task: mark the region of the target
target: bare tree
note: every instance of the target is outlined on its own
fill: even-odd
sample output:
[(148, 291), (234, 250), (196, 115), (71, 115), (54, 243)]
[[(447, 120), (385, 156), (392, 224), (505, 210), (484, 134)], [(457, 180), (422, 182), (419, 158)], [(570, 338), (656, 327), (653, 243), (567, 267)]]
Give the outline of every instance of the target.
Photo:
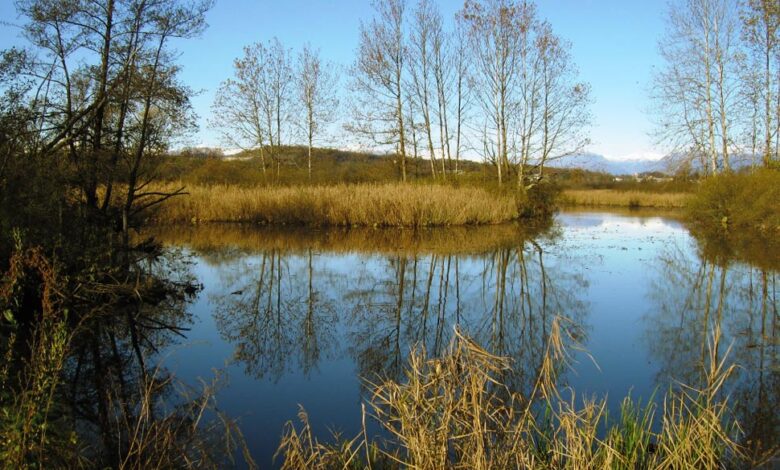
[[(523, 101), (522, 111), (524, 116), (531, 116), (530, 120), (535, 121), (538, 114), (539, 128), (532, 122), (529, 127), (530, 132), (526, 137), (527, 141), (538, 140), (538, 145), (531, 144), (527, 146), (526, 150), (536, 147), (536, 153), (522, 152), (523, 157), (518, 168), (518, 187), (528, 189), (542, 179), (545, 166), (551, 161), (574, 155), (582, 151), (589, 142), (586, 131), (591, 119), (589, 110), (590, 96), (590, 88), (588, 84), (576, 81), (577, 71), (569, 52), (571, 45), (556, 36), (548, 22), (544, 22), (539, 25), (535, 45), (536, 50), (534, 66), (539, 67), (530, 76), (522, 75), (522, 88), (531, 90), (531, 101)], [(528, 170), (533, 170), (535, 175), (529, 179)]]
[(755, 144), (763, 126), (763, 147), (761, 153), (764, 166), (769, 167), (772, 160), (778, 160), (778, 147), (777, 141), (780, 134), (780, 3), (772, 0), (747, 0), (742, 9), (743, 33), (752, 64), (747, 68), (750, 72), (744, 76), (745, 86), (751, 99), (752, 115), (751, 138), (754, 154), (759, 147)]
[(468, 31), (470, 47), (477, 71), (476, 92), (484, 121), (481, 132), (483, 152), (486, 159), (495, 163), (500, 184), (509, 176), (510, 164), (516, 164), (517, 186), (519, 190), (528, 190), (544, 177), (544, 168), (550, 161), (579, 153), (589, 142), (586, 133), (590, 120), (590, 89), (588, 85), (577, 81), (577, 70), (569, 51), (570, 45), (555, 35), (549, 23), (538, 19), (535, 6), (532, 2), (514, 2), (506, 0), (489, 0), (483, 3), (467, 2), (460, 17)]
[(420, 0), (414, 12), (409, 43), (409, 62), (411, 89), (411, 94), (415, 102), (415, 108), (421, 111), (421, 122), (425, 135), (431, 167), (431, 176), (436, 179), (436, 156), (432, 124), (433, 102), (435, 94), (434, 90), (436, 86), (434, 74), (435, 63), (434, 48), (435, 35), (441, 36), (441, 27), (437, 12), (430, 0)]
[(278, 39), (274, 38), (267, 46), (261, 43), (256, 43), (245, 47), (243, 56), (234, 61), (234, 77), (223, 82), (217, 91), (212, 108), (211, 126), (221, 130), (223, 138), (231, 145), (244, 149), (259, 148), (263, 172), (266, 173), (265, 149), (267, 148), (278, 176), (280, 170), (279, 151), (282, 142), (283, 126), (289, 122), (293, 87), (293, 75), (289, 49), (285, 48)]
[(306, 137), (308, 148), (308, 176), (310, 181), (312, 176), (312, 150), (314, 141), (322, 132), (325, 126), (333, 121), (337, 113), (338, 101), (336, 96), (337, 84), (337, 77), (334, 72), (336, 67), (332, 64), (322, 62), (318, 51), (313, 50), (307, 44), (300, 53), (298, 59), (296, 78), (297, 93), (303, 112), (301, 127)]
[(455, 95), (454, 107), (455, 131), (455, 168), (456, 174), (459, 170), (459, 164), (461, 152), (464, 145), (463, 133), (468, 109), (471, 103), (470, 82), (469, 65), (469, 51), (468, 38), (461, 22), (457, 22), (455, 26), (451, 63), (454, 75), (453, 84), (453, 91)]
[(293, 69), (290, 49), (284, 47), (278, 39), (274, 38), (270, 41), (268, 49), (267, 66), (269, 73), (267, 77), (270, 94), (271, 113), (275, 127), (275, 143), (274, 139), (274, 131), (270, 132), (271, 151), (277, 163), (277, 176), (279, 171), (278, 150), (282, 143), (282, 124), (289, 122), (292, 101), (293, 83)]
[(209, 123), (213, 127), (220, 130), (224, 141), (229, 145), (247, 150), (259, 148), (263, 173), (266, 174), (266, 165), (264, 147), (271, 142), (271, 130), (267, 111), (272, 108), (267, 99), (270, 95), (265, 87), (266, 83), (264, 67), (264, 48), (260, 43), (244, 47), (244, 56), (234, 61), (234, 77), (223, 81), (217, 90)]
[(354, 134), (368, 138), (377, 144), (394, 146), (400, 158), (402, 180), (406, 181), (407, 176), (406, 161), (406, 131), (404, 107), (405, 95), (404, 84), (406, 53), (404, 35), (405, 0), (375, 0), (374, 5), (377, 15), (368, 25), (361, 25), (360, 40), (356, 61), (351, 70), (353, 91), (355, 98), (352, 108), (353, 122), (346, 126)]
[(653, 97), (660, 107), (658, 136), (661, 140), (670, 144), (678, 151), (683, 151), (691, 157), (699, 156), (706, 160), (711, 174), (730, 167), (729, 158), (735, 144), (737, 101), (739, 97), (737, 24), (736, 6), (734, 0), (686, 0), (670, 5), (666, 35), (658, 46), (666, 66), (656, 75)]
[(509, 147), (508, 138), (511, 118), (512, 94), (517, 79), (520, 33), (523, 29), (523, 9), (527, 7), (525, 3), (518, 5), (510, 0), (487, 0), (483, 2), (467, 0), (459, 16), (467, 32), (475, 70), (475, 93), (485, 119), (483, 130), (483, 151), (485, 159), (493, 159), (496, 166), (499, 185), (502, 183), (509, 168)]
[(441, 13), (435, 6), (430, 7), (431, 41), (433, 64), (433, 74), (436, 87), (437, 106), (436, 113), (438, 122), (440, 147), (442, 167), (442, 174), (446, 175), (444, 163), (446, 159), (450, 171), (452, 171), (452, 164), (449, 123), (449, 99), (452, 92), (453, 63), (451, 55), (451, 35), (444, 31)]

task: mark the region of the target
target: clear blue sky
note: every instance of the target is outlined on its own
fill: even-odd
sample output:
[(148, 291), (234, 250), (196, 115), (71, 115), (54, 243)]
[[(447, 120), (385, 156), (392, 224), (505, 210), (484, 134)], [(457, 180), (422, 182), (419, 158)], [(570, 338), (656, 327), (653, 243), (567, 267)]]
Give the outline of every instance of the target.
[[(572, 55), (579, 67), (582, 79), (592, 84), (594, 125), (590, 134), (594, 142), (589, 150), (616, 159), (650, 156), (660, 157), (664, 150), (656, 147), (648, 135), (652, 127), (646, 114), (650, 106), (647, 96), (653, 66), (659, 65), (656, 43), (663, 32), (663, 18), (667, 2), (659, 0), (538, 0), (540, 15), (548, 19), (557, 33), (573, 43)], [(179, 43), (184, 82), (201, 93), (192, 101), (200, 118), (201, 130), (195, 138), (198, 144), (218, 145), (218, 137), (206, 125), (214, 92), (221, 81), (230, 76), (233, 59), (240, 55), (243, 45), (276, 37), (289, 47), (298, 48), (308, 41), (320, 49), (326, 59), (348, 66), (352, 62), (357, 44), (360, 21), (371, 19), (372, 11), (369, 0), (218, 0), (216, 5), (207, 15), (209, 26), (202, 38)], [(18, 28), (4, 24), (0, 28), (0, 49), (20, 42)], [(0, 19), (5, 22), (18, 23), (11, 0), (1, 0), (0, 5)], [(462, 4), (462, 0), (438, 0), (445, 18), (452, 18)]]

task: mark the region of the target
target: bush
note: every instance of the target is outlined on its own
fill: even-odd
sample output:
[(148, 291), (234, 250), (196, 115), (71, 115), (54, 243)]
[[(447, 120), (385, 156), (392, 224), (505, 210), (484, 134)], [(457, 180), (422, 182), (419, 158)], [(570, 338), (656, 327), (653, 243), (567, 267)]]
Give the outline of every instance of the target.
[(518, 209), (518, 213), (521, 218), (537, 218), (541, 219), (551, 216), (557, 208), (557, 201), (561, 191), (558, 185), (548, 182), (542, 182), (534, 186), (524, 192), (518, 194), (516, 198)]
[(698, 191), (691, 199), (688, 206), (688, 216), (694, 224), (711, 229), (716, 228), (732, 232), (750, 232), (771, 235), (780, 231), (780, 171), (762, 169), (751, 173), (720, 175), (706, 179), (701, 183)]

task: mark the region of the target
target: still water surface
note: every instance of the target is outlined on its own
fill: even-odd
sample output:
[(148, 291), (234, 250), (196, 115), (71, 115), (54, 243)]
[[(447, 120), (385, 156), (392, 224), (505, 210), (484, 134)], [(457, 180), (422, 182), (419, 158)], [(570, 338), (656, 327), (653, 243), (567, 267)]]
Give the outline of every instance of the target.
[(559, 384), (572, 387), (582, 396), (607, 395), (613, 411), (626, 394), (647, 399), (658, 386), (662, 391), (677, 381), (694, 384), (700, 376), (709, 331), (716, 325), (723, 329), (722, 354), (731, 346), (728, 358), (742, 366), (730, 389), (749, 436), (777, 442), (780, 387), (778, 360), (778, 254), (697, 241), (676, 217), (639, 213), (564, 212), (558, 215), (553, 226), (532, 230), (509, 226), (468, 229), (404, 230), (273, 230), (232, 226), (215, 226), (163, 230), (157, 234), (163, 241), (192, 255), (192, 273), (205, 287), (189, 308), (193, 321), (185, 342), (166, 355), (165, 364), (187, 382), (213, 375), (213, 369), (225, 369), (230, 380), (217, 396), (219, 408), (237, 418), (252, 452), (261, 467), (268, 467), (286, 421), (294, 419), (301, 404), (307, 411), (316, 433), (323, 439), (335, 430), (350, 438), (359, 433), (365, 389), (361, 378), (401, 377), (405, 358), (413, 345), (423, 345), (431, 355), (444, 352), (457, 326), (493, 353), (513, 358), (515, 369), (510, 386), (520, 390), (528, 389), (537, 371), (551, 323), (555, 315), (562, 318), (574, 362)]

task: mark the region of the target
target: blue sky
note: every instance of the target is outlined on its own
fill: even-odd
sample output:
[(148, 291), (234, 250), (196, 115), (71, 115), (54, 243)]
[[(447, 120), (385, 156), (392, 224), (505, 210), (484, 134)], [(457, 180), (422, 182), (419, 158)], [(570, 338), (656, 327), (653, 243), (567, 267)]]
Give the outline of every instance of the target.
[[(580, 78), (592, 85), (594, 125), (591, 130), (592, 145), (589, 150), (616, 159), (661, 156), (664, 150), (655, 145), (648, 133), (653, 129), (647, 114), (651, 105), (647, 98), (653, 67), (659, 65), (656, 43), (663, 32), (663, 19), (666, 3), (661, 0), (538, 0), (539, 15), (548, 19), (557, 33), (573, 43), (572, 55), (580, 70)], [(214, 92), (220, 82), (231, 75), (232, 60), (240, 55), (243, 45), (276, 37), (289, 47), (296, 49), (308, 42), (319, 48), (324, 58), (346, 66), (352, 62), (357, 45), (360, 22), (371, 19), (372, 11), (369, 0), (217, 0), (217, 4), (207, 15), (209, 27), (201, 38), (179, 43), (183, 81), (201, 93), (192, 100), (200, 119), (201, 129), (194, 139), (198, 144), (219, 145), (219, 138), (206, 124)], [(0, 49), (20, 43), (18, 27), (0, 25)], [(5, 22), (18, 23), (11, 0), (3, 0), (0, 4), (0, 17)], [(452, 18), (462, 4), (462, 0), (439, 0), (444, 18)]]

